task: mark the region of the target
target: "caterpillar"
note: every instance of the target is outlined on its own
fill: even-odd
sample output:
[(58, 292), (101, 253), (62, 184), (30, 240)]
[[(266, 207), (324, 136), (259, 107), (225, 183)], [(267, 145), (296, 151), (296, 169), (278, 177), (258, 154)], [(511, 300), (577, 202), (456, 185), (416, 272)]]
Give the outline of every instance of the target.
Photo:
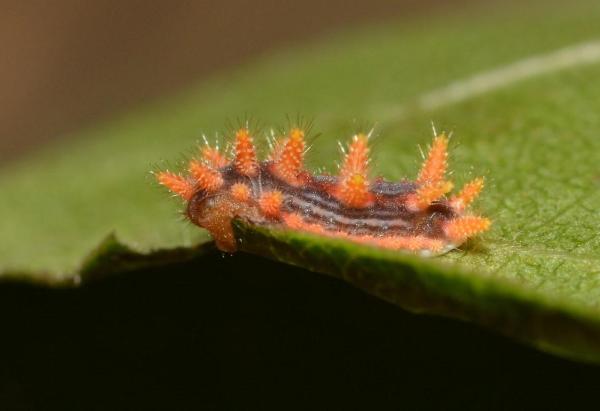
[(199, 157), (191, 159), (186, 175), (165, 171), (155, 173), (158, 182), (187, 203), (185, 215), (193, 223), (209, 231), (219, 249), (228, 252), (236, 251), (236, 242), (231, 223), (234, 218), (240, 218), (251, 224), (274, 226), (357, 242), (387, 249), (408, 251), (425, 256), (438, 255), (458, 247), (468, 239), (487, 230), (491, 223), (490, 219), (468, 213), (468, 207), (478, 196), (484, 185), (483, 177), (468, 182), (456, 195), (449, 196), (454, 184), (446, 178), (448, 151), (448, 136), (444, 133), (435, 136), (416, 180), (393, 182), (380, 178), (369, 180), (370, 155), (368, 134), (355, 134), (344, 152), (338, 175), (312, 174), (304, 168), (304, 157), (307, 150), (305, 131), (300, 128), (292, 128), (275, 142), (267, 158), (259, 162), (252, 134), (247, 126), (236, 130), (229, 156), (205, 141)]

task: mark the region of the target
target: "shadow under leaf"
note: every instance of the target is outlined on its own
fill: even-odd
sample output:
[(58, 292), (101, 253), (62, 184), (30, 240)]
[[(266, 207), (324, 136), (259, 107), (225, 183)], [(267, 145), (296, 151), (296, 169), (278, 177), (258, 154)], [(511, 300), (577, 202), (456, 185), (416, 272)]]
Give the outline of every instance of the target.
[(243, 253), (227, 257), (215, 251), (186, 262), (136, 271), (130, 275), (105, 277), (76, 288), (50, 289), (24, 284), (3, 284), (0, 288), (0, 319), (3, 329), (0, 345), (0, 405), (2, 409), (185, 409), (361, 409), (436, 408), (483, 409), (568, 407), (595, 397), (600, 368), (552, 357), (491, 334), (473, 325), (442, 318), (411, 314), (333, 278)]

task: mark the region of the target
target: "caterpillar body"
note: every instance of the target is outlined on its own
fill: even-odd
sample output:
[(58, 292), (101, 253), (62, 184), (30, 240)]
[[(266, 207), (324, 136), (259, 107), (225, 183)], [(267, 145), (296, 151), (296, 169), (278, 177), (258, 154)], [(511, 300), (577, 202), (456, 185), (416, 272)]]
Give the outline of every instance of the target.
[(445, 134), (435, 135), (427, 156), (415, 181), (390, 182), (380, 178), (369, 180), (369, 136), (364, 134), (354, 135), (345, 153), (338, 175), (313, 175), (303, 167), (306, 148), (305, 133), (301, 128), (293, 128), (275, 143), (268, 157), (262, 161), (258, 160), (252, 136), (248, 128), (244, 126), (235, 133), (231, 155), (227, 156), (208, 144), (203, 147), (199, 158), (190, 161), (186, 175), (163, 171), (156, 173), (157, 181), (187, 202), (186, 214), (191, 222), (208, 230), (221, 250), (231, 252), (236, 251), (236, 240), (230, 223), (236, 217), (257, 225), (270, 225), (392, 249), (413, 252), (426, 256), (437, 255), (458, 247), (468, 239), (489, 229), (490, 219), (468, 213), (468, 207), (483, 189), (483, 178), (477, 178), (466, 184), (459, 193), (449, 196), (454, 184), (446, 179), (448, 138)]

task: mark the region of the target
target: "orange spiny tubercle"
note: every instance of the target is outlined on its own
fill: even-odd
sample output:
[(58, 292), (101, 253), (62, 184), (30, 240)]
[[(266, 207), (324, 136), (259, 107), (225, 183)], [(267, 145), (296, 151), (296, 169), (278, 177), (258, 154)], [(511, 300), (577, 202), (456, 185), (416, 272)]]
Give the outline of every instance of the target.
[(345, 155), (344, 162), (340, 171), (340, 176), (343, 178), (356, 174), (362, 174), (366, 176), (368, 170), (369, 158), (368, 137), (364, 134), (358, 134), (353, 137), (347, 154)]
[(255, 176), (258, 171), (258, 164), (253, 140), (248, 129), (246, 128), (242, 128), (236, 132), (234, 145), (235, 155), (234, 163), (237, 170), (240, 174), (251, 177)]
[(213, 192), (219, 189), (223, 184), (223, 180), (220, 172), (206, 165), (195, 160), (191, 160), (189, 167), (189, 173), (193, 176), (197, 183), (198, 187), (209, 192)]
[(271, 218), (275, 218), (280, 215), (281, 207), (283, 200), (283, 194), (279, 191), (267, 191), (262, 194), (259, 199), (259, 205), (262, 211), (267, 217)]
[(445, 226), (445, 231), (449, 238), (457, 243), (461, 243), (468, 238), (480, 233), (488, 230), (491, 224), (490, 220), (484, 217), (474, 216), (464, 216), (447, 222)]
[(246, 202), (250, 200), (251, 196), (251, 189), (247, 184), (243, 183), (235, 183), (231, 186), (230, 191), (235, 200), (241, 202)]
[(192, 184), (185, 178), (179, 175), (167, 171), (163, 171), (156, 174), (156, 177), (159, 183), (164, 186), (172, 192), (176, 194), (186, 200), (190, 199), (194, 193), (194, 188)]
[(430, 149), (427, 157), (424, 162), (421, 170), (417, 179), (417, 182), (421, 184), (431, 183), (435, 183), (443, 179), (446, 171), (448, 153), (447, 155), (448, 139), (444, 133), (435, 137)]
[(460, 193), (450, 199), (450, 203), (455, 210), (459, 211), (463, 211), (467, 207), (478, 197), (484, 186), (484, 180), (481, 176), (464, 185)]
[(294, 128), (290, 132), (288, 137), (279, 145), (275, 147), (275, 151), (272, 155), (274, 161), (273, 166), (273, 170), (276, 175), (283, 180), (292, 185), (296, 185), (300, 184), (298, 176), (302, 169), (303, 165), (303, 160), (305, 148), (304, 132), (298, 128)]
[(203, 160), (210, 166), (214, 168), (220, 168), (226, 166), (228, 162), (227, 158), (223, 155), (217, 147), (212, 147), (208, 145), (202, 148), (201, 153)]
[(368, 137), (363, 134), (357, 134), (353, 138), (340, 170), (340, 178), (337, 186), (334, 191), (336, 198), (349, 207), (358, 208), (364, 208), (373, 204), (373, 195), (369, 190), (368, 170), (369, 158)]

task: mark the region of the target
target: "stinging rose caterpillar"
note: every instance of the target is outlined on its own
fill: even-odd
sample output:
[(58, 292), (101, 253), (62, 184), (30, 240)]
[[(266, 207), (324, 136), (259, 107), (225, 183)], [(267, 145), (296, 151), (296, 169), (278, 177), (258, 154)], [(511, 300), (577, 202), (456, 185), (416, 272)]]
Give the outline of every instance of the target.
[(261, 161), (257, 157), (253, 136), (248, 127), (241, 127), (235, 133), (229, 154), (222, 153), (219, 148), (206, 143), (201, 149), (200, 155), (190, 161), (185, 176), (164, 170), (155, 174), (160, 183), (187, 202), (186, 214), (191, 222), (208, 230), (221, 250), (231, 252), (237, 249), (231, 223), (234, 218), (240, 218), (251, 224), (273, 226), (347, 240), (383, 248), (413, 252), (426, 256), (441, 254), (459, 246), (468, 239), (487, 230), (491, 223), (489, 219), (469, 212), (469, 206), (482, 190), (484, 183), (483, 178), (476, 178), (467, 184), (457, 193), (450, 196), (454, 184), (446, 179), (448, 138), (445, 134), (436, 135), (416, 179), (393, 182), (381, 178), (369, 179), (369, 135), (355, 134), (345, 151), (338, 175), (315, 175), (303, 167), (306, 150), (305, 131), (300, 128), (292, 128), (275, 142), (267, 158)]

